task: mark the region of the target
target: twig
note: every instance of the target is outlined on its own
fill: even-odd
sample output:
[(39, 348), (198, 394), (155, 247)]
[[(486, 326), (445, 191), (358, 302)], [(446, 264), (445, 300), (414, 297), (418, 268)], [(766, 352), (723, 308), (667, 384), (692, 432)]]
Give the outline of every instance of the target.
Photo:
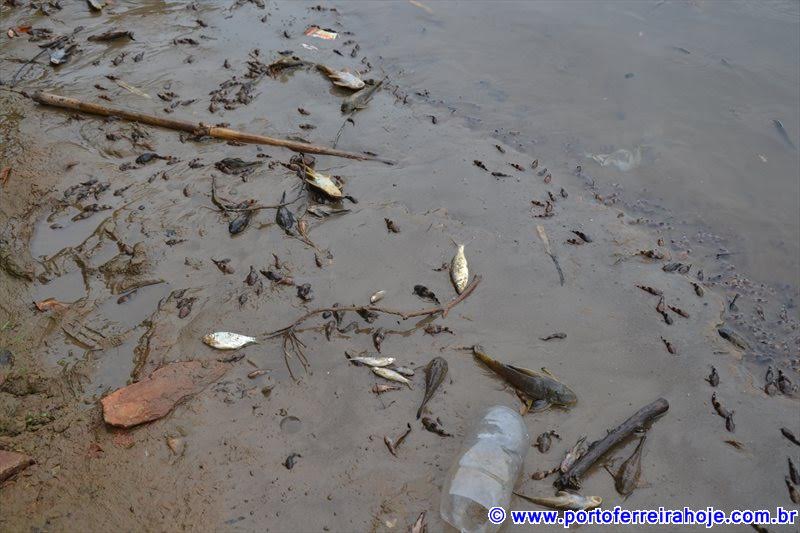
[(475, 289), (482, 279), (481, 275), (476, 275), (470, 283), (461, 294), (444, 305), (413, 311), (401, 311), (373, 305), (328, 307), (314, 309), (304, 314), (288, 326), (265, 334), (265, 338), (273, 338), (291, 332), (302, 323), (313, 316), (326, 312), (343, 311), (368, 311), (399, 316), (404, 320), (410, 318), (441, 313), (442, 317), (446, 317), (450, 310), (467, 298)]

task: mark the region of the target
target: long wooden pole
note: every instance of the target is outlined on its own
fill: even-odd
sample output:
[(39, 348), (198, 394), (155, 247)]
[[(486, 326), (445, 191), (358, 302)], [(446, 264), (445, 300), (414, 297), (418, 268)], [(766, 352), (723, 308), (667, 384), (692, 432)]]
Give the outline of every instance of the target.
[(155, 116), (119, 108), (106, 107), (95, 103), (85, 102), (76, 99), (43, 92), (38, 92), (30, 97), (39, 104), (67, 109), (100, 116), (114, 116), (127, 120), (164, 128), (194, 133), (201, 133), (216, 138), (255, 144), (263, 144), (287, 148), (296, 152), (327, 155), (359, 160), (373, 160), (394, 165), (392, 161), (369, 155), (340, 150), (323, 146), (253, 134), (227, 128), (208, 126), (199, 123)]

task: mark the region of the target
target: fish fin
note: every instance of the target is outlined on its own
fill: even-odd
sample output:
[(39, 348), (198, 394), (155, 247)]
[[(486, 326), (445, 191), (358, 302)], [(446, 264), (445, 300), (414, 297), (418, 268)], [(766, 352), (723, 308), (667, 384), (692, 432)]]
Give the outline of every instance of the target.
[(537, 400), (532, 403), (531, 408), (531, 412), (536, 412), (543, 411), (551, 407), (551, 403), (547, 400), (541, 399), (542, 400)]
[(505, 366), (515, 371), (534, 377), (541, 377), (541, 373), (528, 369), (521, 367), (513, 366), (515, 365), (506, 364)]

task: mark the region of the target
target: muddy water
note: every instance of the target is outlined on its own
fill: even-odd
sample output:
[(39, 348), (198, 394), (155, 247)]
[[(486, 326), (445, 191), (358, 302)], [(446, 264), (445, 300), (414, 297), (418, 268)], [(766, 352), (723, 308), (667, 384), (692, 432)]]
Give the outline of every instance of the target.
[[(318, 157), (317, 168), (343, 177), (350, 213), (321, 220), (307, 215), (310, 241), (333, 262), (317, 268), (312, 247), (277, 228), (274, 210), (260, 210), (245, 232), (233, 238), (211, 200), (212, 174), (223, 197), (275, 205), (285, 190), (298, 218), (313, 200), (284, 166), (291, 154), (278, 149), (182, 139), (174, 132), (68, 115), (2, 92), (14, 144), (2, 154), (14, 170), (2, 192), (3, 250), (36, 275), (34, 283), (3, 275), (1, 344), (17, 357), (0, 395), (0, 445), (34, 455), (38, 464), (2, 487), (2, 529), (134, 529), (399, 531), (427, 510), (432, 531), (445, 528), (438, 517), (439, 489), (472, 418), (492, 402), (518, 407), (517, 397), (458, 347), (479, 342), (498, 359), (552, 371), (579, 394), (575, 408), (526, 415), (533, 436), (554, 428), (563, 438), (545, 456), (531, 448), (519, 489), (530, 494), (550, 494), (550, 481), (531, 481), (530, 473), (554, 465), (580, 436), (595, 438), (659, 395), (670, 400), (670, 412), (653, 426), (643, 458), (644, 485), (624, 501), (599, 467), (586, 477), (583, 494), (600, 494), (608, 507), (791, 507), (784, 483), (786, 457), (797, 451), (777, 430), (783, 425), (800, 434), (796, 395), (763, 393), (765, 365), (777, 365), (796, 383), (797, 321), (790, 291), (750, 282), (748, 277), (785, 284), (798, 234), (787, 198), (797, 185), (784, 175), (797, 167), (768, 122), (775, 114), (796, 144), (797, 104), (790, 99), (792, 59), (765, 52), (778, 43), (779, 31), (725, 59), (752, 85), (768, 69), (772, 75), (748, 101), (738, 134), (699, 98), (692, 113), (667, 86), (700, 83), (707, 98), (726, 82), (696, 40), (665, 30), (667, 23), (727, 16), (782, 28), (797, 21), (781, 11), (714, 4), (582, 6), (580, 17), (569, 4), (431, 5), (432, 13), (407, 3), (341, 3), (329, 12), (294, 3), (200, 4), (121, 1), (97, 15), (78, 2), (45, 18), (25, 8), (3, 9), (10, 26), (29, 23), (63, 33), (83, 24), (79, 53), (59, 68), (36, 64), (18, 85), (162, 115), (171, 104), (157, 94), (175, 92), (173, 116), (277, 136), (295, 135), (350, 151), (374, 151), (397, 165)], [(217, 329), (259, 336), (221, 380), (162, 420), (125, 433), (104, 426), (95, 399), (167, 362), (221, 357), (199, 340)], [(360, 329), (325, 340), (322, 319), (310, 319), (299, 332), (310, 366), (305, 372), (295, 356), (286, 365), (280, 340), (266, 337), (312, 307), (364, 303), (375, 290), (387, 290), (386, 307), (411, 310), (427, 306), (410, 289), (424, 283), (444, 301), (455, 296), (446, 272), (434, 270), (453, 256), (453, 241), (466, 243), (470, 269), (484, 278), (474, 293), (439, 322), (455, 332), (432, 337), (421, 332), (427, 321), (384, 316), (371, 325), (349, 313)], [(784, 250), (769, 246), (771, 269), (759, 278), (744, 219), (725, 217), (723, 205), (740, 203), (750, 182), (729, 170), (694, 182), (690, 171), (720, 167), (721, 149), (694, 149), (707, 141), (727, 146), (726, 135), (705, 136), (703, 126), (718, 127), (734, 138), (750, 136), (759, 165), (776, 165), (776, 191), (768, 210), (743, 210), (788, 243)], [(338, 109), (345, 94), (312, 69), (256, 78), (250, 102), (209, 110), (210, 93), (232, 79), (246, 81), (248, 54), (258, 48), (256, 60), (270, 64), (283, 49), (311, 61), (358, 69), (367, 77), (387, 78), (386, 87), (347, 123)], [(440, 354), (451, 371), (428, 408), (455, 437), (440, 438), (413, 422), (425, 381), (418, 369), (413, 388), (376, 396), (369, 390), (378, 380), (366, 369), (346, 364), (344, 350), (372, 350), (371, 333), (378, 326), (389, 331), (382, 352), (416, 368)], [(243, 283), (250, 267), (275, 270), (273, 253), (281, 259), (283, 273), (313, 287), (314, 300), (305, 304), (289, 286)], [(25, 39), (5, 40), (0, 64), (4, 80), (39, 49)], [(628, 172), (600, 166), (584, 154), (641, 148), (641, 164)], [(710, 405), (709, 365), (720, 371), (719, 398), (736, 413), (736, 433), (729, 433)], [(661, 288), (669, 303), (688, 312), (668, 326), (636, 283)], [(265, 163), (245, 178), (219, 173), (212, 165), (226, 156)], [(85, 40), (113, 25), (133, 30), (136, 40), (102, 44)], [(754, 347), (742, 352), (719, 337), (715, 326), (724, 322), (738, 329)], [(566, 277), (563, 287), (534, 227), (545, 228)], [(312, 22), (341, 33), (333, 43), (301, 35)], [(119, 169), (147, 150), (179, 159)], [(29, 303), (51, 296), (67, 304), (65, 311), (37, 313)], [(393, 458), (382, 441), (400, 433), (408, 421), (414, 429)], [(90, 179), (107, 184), (82, 198), (64, 192)], [(668, 260), (694, 264), (688, 275), (664, 272), (660, 267)], [(177, 458), (164, 443), (165, 435), (185, 439), (185, 452)], [(718, 244), (753, 262), (717, 261)], [(713, 243), (705, 249), (679, 237), (688, 228)], [(709, 272), (703, 298), (692, 287), (698, 267)], [(108, 207), (83, 220), (72, 219), (91, 202)], [(224, 275), (210, 259), (229, 258), (236, 272)], [(567, 244), (578, 229), (594, 238), (588, 245)], [(195, 298), (190, 315), (179, 317), (179, 299)], [(669, 259), (650, 261), (635, 253), (653, 248)], [(475, 159), (510, 177), (496, 178), (472, 164)], [(38, 412), (51, 415), (43, 427), (25, 421)], [(564, 330), (567, 339), (545, 342), (539, 337)], [(532, 201), (554, 204), (546, 219)], [(395, 221), (401, 233), (388, 233), (384, 218)], [(553, 173), (550, 184), (536, 173), (546, 166)], [(743, 248), (730, 244), (734, 223)], [(631, 64), (609, 73), (619, 56)], [(667, 353), (662, 337), (677, 347), (677, 355)], [(734, 291), (741, 292), (737, 308), (728, 304)], [(270, 372), (248, 379), (254, 367)], [(292, 470), (283, 462), (300, 453)], [(613, 454), (624, 458), (636, 443)]]

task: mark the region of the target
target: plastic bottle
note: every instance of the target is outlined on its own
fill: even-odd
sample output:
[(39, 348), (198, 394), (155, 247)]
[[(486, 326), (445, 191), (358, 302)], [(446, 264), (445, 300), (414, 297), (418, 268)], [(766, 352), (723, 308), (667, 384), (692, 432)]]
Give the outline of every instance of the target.
[(467, 435), (458, 458), (451, 468), (443, 488), (440, 510), (443, 520), (463, 532), (494, 532), (500, 528), (500, 524), (492, 524), (487, 515), (492, 507), (499, 506), (508, 510), (512, 491), (521, 471), (524, 460), (530, 445), (530, 436), (521, 416), (515, 411), (505, 406), (493, 406), (488, 409), (475, 426)]

